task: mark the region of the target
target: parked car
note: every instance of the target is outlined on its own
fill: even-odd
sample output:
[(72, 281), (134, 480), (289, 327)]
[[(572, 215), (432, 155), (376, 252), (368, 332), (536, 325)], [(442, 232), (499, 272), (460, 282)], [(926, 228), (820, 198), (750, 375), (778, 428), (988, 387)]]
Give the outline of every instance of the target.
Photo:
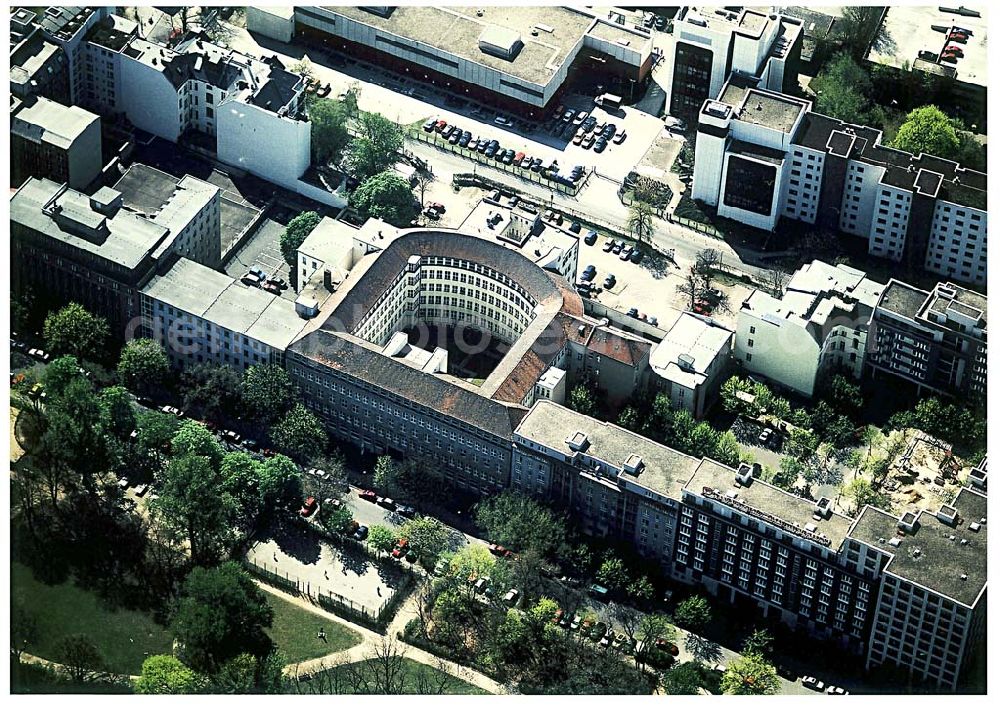
[(446, 212), (446, 207), (442, 203), (436, 202), (431, 202), (428, 206), (433, 209), (442, 214)]
[(506, 127), (513, 127), (513, 121), (503, 116), (497, 116), (494, 120), (495, 124)]
[(592, 280), (596, 277), (596, 269), (586, 269), (581, 273), (580, 278), (588, 282)]
[(344, 506), (343, 502), (337, 498), (326, 498), (323, 503), (324, 505), (329, 507), (334, 510), (339, 509)]
[(542, 168), (542, 164), (543, 164), (541, 159), (536, 157), (532, 161), (530, 168), (531, 171), (535, 172), (539, 172)]
[(562, 116), (562, 121), (570, 123), (573, 120), (575, 113), (573, 110), (566, 110)]
[(589, 113), (582, 110), (577, 112), (576, 116), (573, 120), (573, 124), (578, 126), (583, 124), (584, 121), (589, 117)]
[(490, 581), (490, 579), (487, 575), (476, 580), (474, 585), (474, 589), (476, 593), (481, 594), (485, 592)]
[(604, 289), (612, 289), (616, 284), (616, 277), (612, 274), (608, 274), (604, 281)]
[(629, 260), (633, 263), (639, 263), (643, 256), (643, 252), (637, 246), (630, 255)]
[(449, 138), (456, 129), (456, 127), (452, 125), (447, 125), (447, 123), (441, 131), (442, 137)]
[(602, 136), (595, 141), (594, 147), (594, 151), (598, 153), (602, 152), (606, 149), (607, 143), (607, 139)]
[(758, 442), (763, 445), (767, 445), (771, 440), (774, 431), (770, 428), (766, 428), (759, 434), (758, 438)]
[(434, 131), (437, 121), (435, 118), (431, 118), (424, 123), (422, 127), (425, 132), (430, 132)]
[(575, 614), (572, 619), (570, 623), (570, 629), (574, 631), (579, 630), (581, 623), (581, 617), (579, 614)]
[(364, 500), (374, 503), (378, 497), (375, 491), (369, 490), (363, 490), (359, 492), (359, 497)]
[(166, 405), (161, 407), (159, 411), (167, 414), (171, 414), (179, 418), (183, 417), (184, 413), (179, 409), (170, 405)]
[(614, 254), (619, 254), (625, 246), (624, 241), (619, 241), (615, 240), (611, 252)]
[(586, 135), (582, 131), (582, 127), (580, 132), (579, 130), (573, 137), (572, 142), (575, 145), (581, 145)]
[(581, 225), (579, 222), (573, 221), (569, 227), (569, 231), (575, 234), (579, 234), (581, 231)]
[(616, 133), (618, 127), (613, 123), (609, 122), (602, 131), (601, 135), (605, 140), (609, 140), (613, 138)]
[(608, 238), (605, 242), (602, 248), (603, 252), (611, 252), (615, 245), (616, 240)]
[(526, 169), (531, 167), (533, 160), (529, 155), (526, 155), (520, 160), (519, 165), (522, 169)]
[(398, 559), (403, 557), (409, 550), (407, 548), (409, 544), (407, 539), (401, 537), (398, 542), (395, 548), (391, 551), (391, 556)]
[(513, 606), (516, 604), (520, 596), (520, 592), (517, 588), (512, 588), (504, 595), (503, 600), (507, 605)]
[(354, 533), (353, 538), (359, 541), (364, 541), (367, 537), (369, 533), (369, 528), (364, 525), (360, 525)]
[(593, 145), (595, 141), (595, 137), (594, 134), (590, 133), (583, 138), (579, 144), (584, 149), (590, 149)]
[(849, 692), (839, 686), (829, 685), (824, 692), (828, 695), (849, 695)]
[(395, 510), (396, 505), (394, 500), (390, 498), (386, 497), (386, 498), (377, 498), (377, 504), (386, 509), (391, 510)]
[(626, 315), (633, 318), (638, 318), (638, 312), (637, 308), (634, 307), (629, 309)]
[(299, 512), (300, 516), (306, 518), (310, 517), (315, 511), (318, 505), (315, 497), (309, 495), (306, 499), (302, 507)]
[(589, 230), (587, 234), (584, 239), (585, 244), (592, 246), (597, 242), (598, 236), (597, 232), (593, 230)]
[(411, 506), (405, 505), (396, 505), (395, 512), (403, 517), (407, 518), (411, 518), (415, 517), (416, 513), (415, 509)]
[(628, 261), (633, 251), (633, 247), (630, 245), (623, 247), (623, 248), (618, 258), (622, 261)]
[(823, 691), (825, 688), (825, 683), (812, 676), (802, 676), (801, 682), (804, 687), (817, 691)]
[(613, 137), (612, 141), (616, 144), (622, 144), (625, 140), (627, 136), (627, 132), (623, 130)]

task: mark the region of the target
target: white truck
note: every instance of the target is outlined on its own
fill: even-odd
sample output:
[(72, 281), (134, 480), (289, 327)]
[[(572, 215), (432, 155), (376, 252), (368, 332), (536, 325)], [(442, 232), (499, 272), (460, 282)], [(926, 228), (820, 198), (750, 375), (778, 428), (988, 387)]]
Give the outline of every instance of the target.
[(607, 93), (595, 98), (595, 105), (605, 108), (605, 109), (616, 110), (621, 107), (622, 101), (622, 97)]

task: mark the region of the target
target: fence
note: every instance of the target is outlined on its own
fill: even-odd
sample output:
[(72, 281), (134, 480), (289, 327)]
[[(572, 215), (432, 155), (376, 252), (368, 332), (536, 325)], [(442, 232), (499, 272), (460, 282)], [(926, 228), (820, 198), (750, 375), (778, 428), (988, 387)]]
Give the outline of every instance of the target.
[(724, 239), (724, 235), (713, 226), (686, 218), (675, 215), (670, 218), (672, 222), (682, 226), (719, 239)]
[[(566, 185), (543, 177), (540, 172), (533, 172), (513, 164), (509, 165), (476, 152), (449, 142), (437, 133), (427, 133), (422, 130), (415, 130), (410, 133), (409, 137), (436, 147), (441, 150), (457, 154), (472, 161), (510, 174), (522, 180), (541, 185), (558, 192), (572, 196), (576, 196), (589, 180), (591, 172), (587, 170), (581, 179), (573, 186)], [(499, 188), (510, 188), (505, 185)]]
[[(387, 598), (374, 610), (334, 591), (316, 589), (310, 583), (291, 576), (286, 572), (282, 575), (251, 559), (244, 559), (243, 563), (249, 571), (264, 581), (286, 592), (296, 595), (301, 595), (320, 605), (324, 610), (382, 633), (392, 620), (401, 603), (414, 585), (414, 574), (409, 571), (400, 571), (398, 584), (391, 595)], [(384, 565), (379, 567), (380, 572), (386, 569), (399, 569), (394, 565), (388, 568)]]

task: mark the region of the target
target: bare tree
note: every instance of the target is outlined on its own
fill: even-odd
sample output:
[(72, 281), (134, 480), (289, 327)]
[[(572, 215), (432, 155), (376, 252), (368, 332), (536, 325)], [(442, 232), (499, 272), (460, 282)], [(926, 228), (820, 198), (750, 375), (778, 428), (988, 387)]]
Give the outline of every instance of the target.
[(696, 256), (696, 261), (693, 268), (695, 272), (701, 279), (703, 283), (703, 289), (707, 289), (711, 288), (711, 282), (716, 270), (720, 267), (722, 261), (721, 254), (716, 250), (708, 248), (700, 251)]
[(693, 311), (697, 300), (703, 290), (702, 279), (695, 270), (695, 268), (691, 268), (683, 278), (681, 283), (676, 286), (677, 291), (686, 295), (690, 298), (689, 307)]
[(654, 232), (653, 215), (654, 217), (653, 208), (648, 202), (641, 200), (636, 200), (631, 206), (627, 223), (627, 227), (629, 231), (635, 238), (637, 242), (641, 244), (650, 240)]
[(358, 664), (366, 682), (367, 690), (359, 693), (366, 693), (396, 695), (404, 693), (406, 670), (404, 661), (406, 649), (399, 641), (388, 636), (384, 636), (379, 642), (374, 644), (368, 659)]
[(431, 669), (420, 669), (416, 671), (412, 687), (415, 693), (421, 695), (446, 695), (452, 676), (449, 664), (441, 658), (436, 658), (435, 663)]
[[(639, 611), (629, 606), (619, 603), (612, 603), (609, 607), (609, 615), (612, 621), (618, 624), (625, 635), (634, 646), (639, 640), (638, 636), (643, 620), (643, 614)], [(635, 656), (636, 667), (638, 671), (644, 672), (644, 663), (640, 653), (637, 649)]]
[(762, 282), (764, 289), (776, 298), (782, 298), (789, 279), (788, 274), (783, 271), (776, 268), (771, 268), (764, 273)]
[(418, 169), (415, 174), (416, 186), (420, 196), (420, 200), (421, 212), (424, 208), (425, 194), (426, 190), (435, 179), (434, 175), (426, 169)]

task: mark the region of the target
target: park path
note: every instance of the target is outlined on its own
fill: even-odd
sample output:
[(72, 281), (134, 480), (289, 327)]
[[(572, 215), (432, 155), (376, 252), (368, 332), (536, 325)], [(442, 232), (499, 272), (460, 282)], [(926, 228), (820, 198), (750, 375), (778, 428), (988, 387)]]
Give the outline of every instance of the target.
[[(24, 652), (20, 653), (20, 663), (27, 664), (34, 664), (54, 669), (57, 672), (67, 672), (68, 668), (63, 664), (49, 660)], [(117, 677), (126, 677), (133, 682), (140, 679), (140, 675), (111, 674)]]
[[(285, 673), (290, 676), (318, 671), (334, 666), (367, 660), (373, 656), (371, 650), (387, 636), (392, 637), (402, 632), (408, 621), (417, 615), (417, 594), (415, 590), (400, 607), (384, 635), (369, 629), (322, 609), (303, 597), (290, 595), (263, 582), (255, 580), (260, 588), (326, 620), (338, 623), (361, 635), (362, 642), (346, 650), (286, 666)], [(436, 668), (445, 667), (446, 672), (492, 694), (504, 693), (504, 687), (498, 682), (479, 672), (408, 644), (404, 644), (405, 649), (404, 656), (414, 661)]]

